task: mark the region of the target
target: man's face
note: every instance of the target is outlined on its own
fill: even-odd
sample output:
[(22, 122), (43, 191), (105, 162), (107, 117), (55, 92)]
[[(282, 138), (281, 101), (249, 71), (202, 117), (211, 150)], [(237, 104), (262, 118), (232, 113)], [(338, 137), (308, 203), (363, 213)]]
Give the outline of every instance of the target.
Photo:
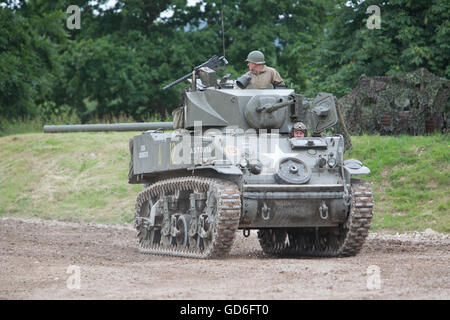
[(248, 62), (248, 66), (250, 71), (255, 72), (260, 72), (263, 66), (262, 64), (257, 64), (252, 62)]
[(303, 131), (299, 130), (295, 130), (293, 133), (293, 137), (295, 138), (299, 137), (297, 138), (301, 138), (305, 136)]

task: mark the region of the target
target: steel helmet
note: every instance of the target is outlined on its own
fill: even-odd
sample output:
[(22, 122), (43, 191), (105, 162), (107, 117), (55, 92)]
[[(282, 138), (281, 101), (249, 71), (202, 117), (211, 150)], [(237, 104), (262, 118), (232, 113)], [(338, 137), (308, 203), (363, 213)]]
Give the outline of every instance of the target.
[(296, 122), (293, 127), (292, 130), (292, 134), (294, 134), (294, 132), (301, 131), (303, 132), (305, 137), (307, 137), (307, 128), (305, 124), (301, 122)]
[(249, 53), (247, 58), (246, 60), (247, 62), (251, 62), (257, 64), (265, 64), (264, 58), (264, 54), (260, 51), (253, 51)]

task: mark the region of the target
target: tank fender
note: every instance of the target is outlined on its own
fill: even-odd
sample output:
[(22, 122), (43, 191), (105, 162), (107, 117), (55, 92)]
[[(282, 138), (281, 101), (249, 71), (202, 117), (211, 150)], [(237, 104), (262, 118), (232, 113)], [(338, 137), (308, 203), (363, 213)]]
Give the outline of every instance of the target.
[(370, 174), (370, 170), (368, 167), (364, 166), (363, 165), (361, 161), (354, 159), (349, 159), (344, 161), (344, 168), (352, 175), (366, 175)]
[(188, 168), (188, 170), (195, 170), (208, 169), (212, 169), (219, 173), (227, 175), (242, 175), (242, 170), (237, 167), (233, 165), (227, 166), (218, 166), (210, 165), (206, 165), (204, 166), (198, 166), (194, 168)]

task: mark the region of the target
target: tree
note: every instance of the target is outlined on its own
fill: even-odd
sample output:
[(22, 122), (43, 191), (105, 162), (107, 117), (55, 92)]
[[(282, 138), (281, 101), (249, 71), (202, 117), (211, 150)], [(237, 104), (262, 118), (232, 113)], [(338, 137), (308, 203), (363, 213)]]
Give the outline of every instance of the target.
[(65, 42), (65, 35), (62, 27), (62, 17), (57, 11), (41, 15), (30, 15), (26, 17), (10, 8), (0, 8), (0, 53), (0, 115), (9, 119), (38, 114), (37, 106), (51, 98), (56, 78), (60, 71), (57, 54), (59, 45)]
[[(392, 75), (415, 70), (421, 67), (426, 68), (435, 74), (442, 77), (450, 77), (449, 61), (450, 55), (450, 45), (448, 41), (450, 37), (450, 5), (447, 1), (430, 0), (399, 0), (383, 1), (376, 1), (339, 1), (334, 12), (334, 17), (327, 27), (327, 31), (324, 41), (315, 51), (316, 59), (314, 63), (316, 70), (310, 91), (318, 91), (323, 90), (330, 91), (340, 96), (350, 91), (356, 84), (359, 78), (363, 74), (370, 76)], [(365, 12), (370, 5), (376, 5), (380, 8), (381, 18), (381, 29), (368, 29), (365, 24), (370, 15)]]
[[(354, 87), (362, 74), (369, 76), (390, 75), (423, 67), (442, 77), (450, 75), (449, 59), (450, 5), (448, 1), (428, 0), (353, 1), (311, 0), (298, 1), (284, 0), (203, 0), (191, 5), (185, 0), (117, 0), (111, 8), (108, 0), (91, 1), (87, 0), (8, 0), (0, 10), (0, 113), (5, 117), (48, 114), (57, 111), (59, 106), (64, 105), (74, 111), (86, 122), (90, 117), (127, 114), (141, 121), (156, 113), (163, 114), (178, 106), (179, 93), (186, 82), (163, 92), (163, 86), (188, 73), (195, 67), (215, 54), (223, 54), (222, 38), (229, 64), (223, 73), (232, 73), (234, 79), (248, 70), (245, 59), (251, 50), (263, 50), (268, 65), (276, 67), (288, 85), (300, 93), (313, 97), (320, 91), (331, 92), (338, 96), (344, 95)], [(81, 7), (81, 30), (66, 29), (67, 8), (70, 4)], [(381, 29), (367, 29), (366, 24), (369, 15), (365, 12), (370, 5), (377, 5), (381, 11)]]

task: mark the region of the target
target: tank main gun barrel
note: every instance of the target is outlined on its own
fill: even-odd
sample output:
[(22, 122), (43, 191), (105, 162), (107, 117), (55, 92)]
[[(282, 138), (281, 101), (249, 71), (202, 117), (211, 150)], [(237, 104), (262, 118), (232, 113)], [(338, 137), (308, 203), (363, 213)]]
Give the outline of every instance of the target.
[(149, 130), (164, 129), (168, 130), (173, 129), (173, 122), (142, 122), (140, 123), (127, 123), (105, 124), (87, 124), (65, 125), (44, 125), (43, 129), (45, 133), (74, 132), (91, 132), (114, 131), (144, 131)]
[(295, 101), (293, 99), (269, 105), (265, 105), (258, 108), (255, 110), (258, 112), (266, 111), (266, 112), (270, 113), (287, 106), (294, 104)]

